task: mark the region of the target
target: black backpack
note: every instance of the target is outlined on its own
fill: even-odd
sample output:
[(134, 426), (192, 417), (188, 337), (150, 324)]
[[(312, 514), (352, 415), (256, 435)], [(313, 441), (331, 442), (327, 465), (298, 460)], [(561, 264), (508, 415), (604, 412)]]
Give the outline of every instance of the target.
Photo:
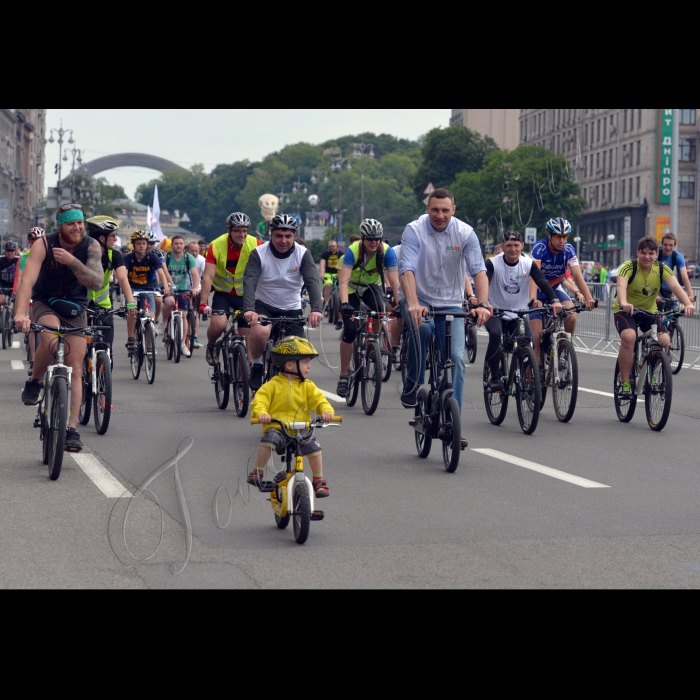
[[(632, 262), (632, 274), (628, 281), (628, 288), (636, 276), (638, 268), (638, 260), (636, 257)], [(652, 266), (657, 265), (660, 278), (662, 278), (662, 270), (661, 263), (657, 260), (655, 260)], [(675, 250), (673, 255), (675, 256)], [(675, 257), (673, 262), (675, 263)]]

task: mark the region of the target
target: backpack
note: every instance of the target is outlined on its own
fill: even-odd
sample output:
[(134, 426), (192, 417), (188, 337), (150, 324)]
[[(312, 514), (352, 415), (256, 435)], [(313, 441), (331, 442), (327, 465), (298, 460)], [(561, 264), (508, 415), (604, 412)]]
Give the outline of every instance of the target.
[[(672, 253), (671, 259), (669, 267), (673, 270), (675, 269), (675, 275), (682, 284), (682, 281), (680, 275), (680, 269), (676, 268), (677, 262), (677, 252), (675, 249)], [(659, 256), (663, 255), (663, 248), (659, 248)]]
[[(192, 283), (191, 273), (191, 269), (195, 269), (189, 267), (189, 258), (191, 257), (195, 258), (185, 251), (183, 255), (187, 273), (188, 278)], [(165, 257), (166, 266), (170, 272), (169, 266), (171, 259), (171, 254), (172, 253), (168, 252)], [(196, 259), (195, 264), (196, 266)]]
[[(635, 258), (632, 262), (633, 271), (631, 276), (628, 281), (628, 288), (636, 276), (638, 268), (638, 259)], [(662, 272), (662, 268), (660, 263), (657, 259), (653, 262), (652, 269), (655, 264), (658, 268), (659, 275), (661, 280)], [(675, 250), (673, 255), (675, 256)], [(675, 257), (673, 262), (675, 263)]]

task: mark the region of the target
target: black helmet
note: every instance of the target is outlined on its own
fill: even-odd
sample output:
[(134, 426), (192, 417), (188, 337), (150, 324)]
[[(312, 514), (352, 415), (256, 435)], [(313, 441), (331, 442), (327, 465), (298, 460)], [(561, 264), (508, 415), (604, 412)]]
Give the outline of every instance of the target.
[(226, 221), (226, 225), (228, 230), (229, 230), (235, 227), (240, 227), (251, 228), (251, 223), (250, 218), (246, 214), (239, 212), (235, 212), (230, 214)]
[(16, 241), (12, 240), (7, 240), (4, 246), (5, 251), (15, 251), (18, 249), (18, 245)]
[(289, 215), (283, 214), (281, 215), (277, 215), (270, 221), (270, 231), (281, 230), (290, 230), (296, 233), (298, 229), (298, 224), (295, 218)]
[(112, 217), (106, 216), (96, 216), (86, 220), (88, 227), (88, 234), (93, 238), (98, 239), (103, 236), (107, 237), (113, 232), (119, 229), (119, 225)]

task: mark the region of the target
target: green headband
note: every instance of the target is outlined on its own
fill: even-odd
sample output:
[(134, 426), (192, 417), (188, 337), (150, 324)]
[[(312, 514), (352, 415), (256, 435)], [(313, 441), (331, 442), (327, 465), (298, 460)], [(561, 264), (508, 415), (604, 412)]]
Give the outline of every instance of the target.
[(57, 217), (57, 223), (59, 226), (72, 221), (80, 220), (84, 220), (83, 210), (72, 209), (65, 212), (61, 212)]

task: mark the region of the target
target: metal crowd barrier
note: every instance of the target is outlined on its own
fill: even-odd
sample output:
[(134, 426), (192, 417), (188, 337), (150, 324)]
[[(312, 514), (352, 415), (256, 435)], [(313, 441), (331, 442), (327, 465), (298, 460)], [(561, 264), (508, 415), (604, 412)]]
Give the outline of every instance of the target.
[[(576, 336), (575, 340), (578, 346), (593, 352), (602, 353), (608, 351), (617, 353), (619, 346), (619, 337), (614, 325), (613, 311), (616, 294), (616, 284), (587, 283), (594, 298), (598, 299), (598, 308), (592, 311), (579, 314), (576, 329)], [(680, 318), (680, 325), (683, 330), (685, 341), (686, 353), (685, 362), (691, 367), (700, 364), (700, 287), (693, 287), (696, 311), (692, 318)]]

